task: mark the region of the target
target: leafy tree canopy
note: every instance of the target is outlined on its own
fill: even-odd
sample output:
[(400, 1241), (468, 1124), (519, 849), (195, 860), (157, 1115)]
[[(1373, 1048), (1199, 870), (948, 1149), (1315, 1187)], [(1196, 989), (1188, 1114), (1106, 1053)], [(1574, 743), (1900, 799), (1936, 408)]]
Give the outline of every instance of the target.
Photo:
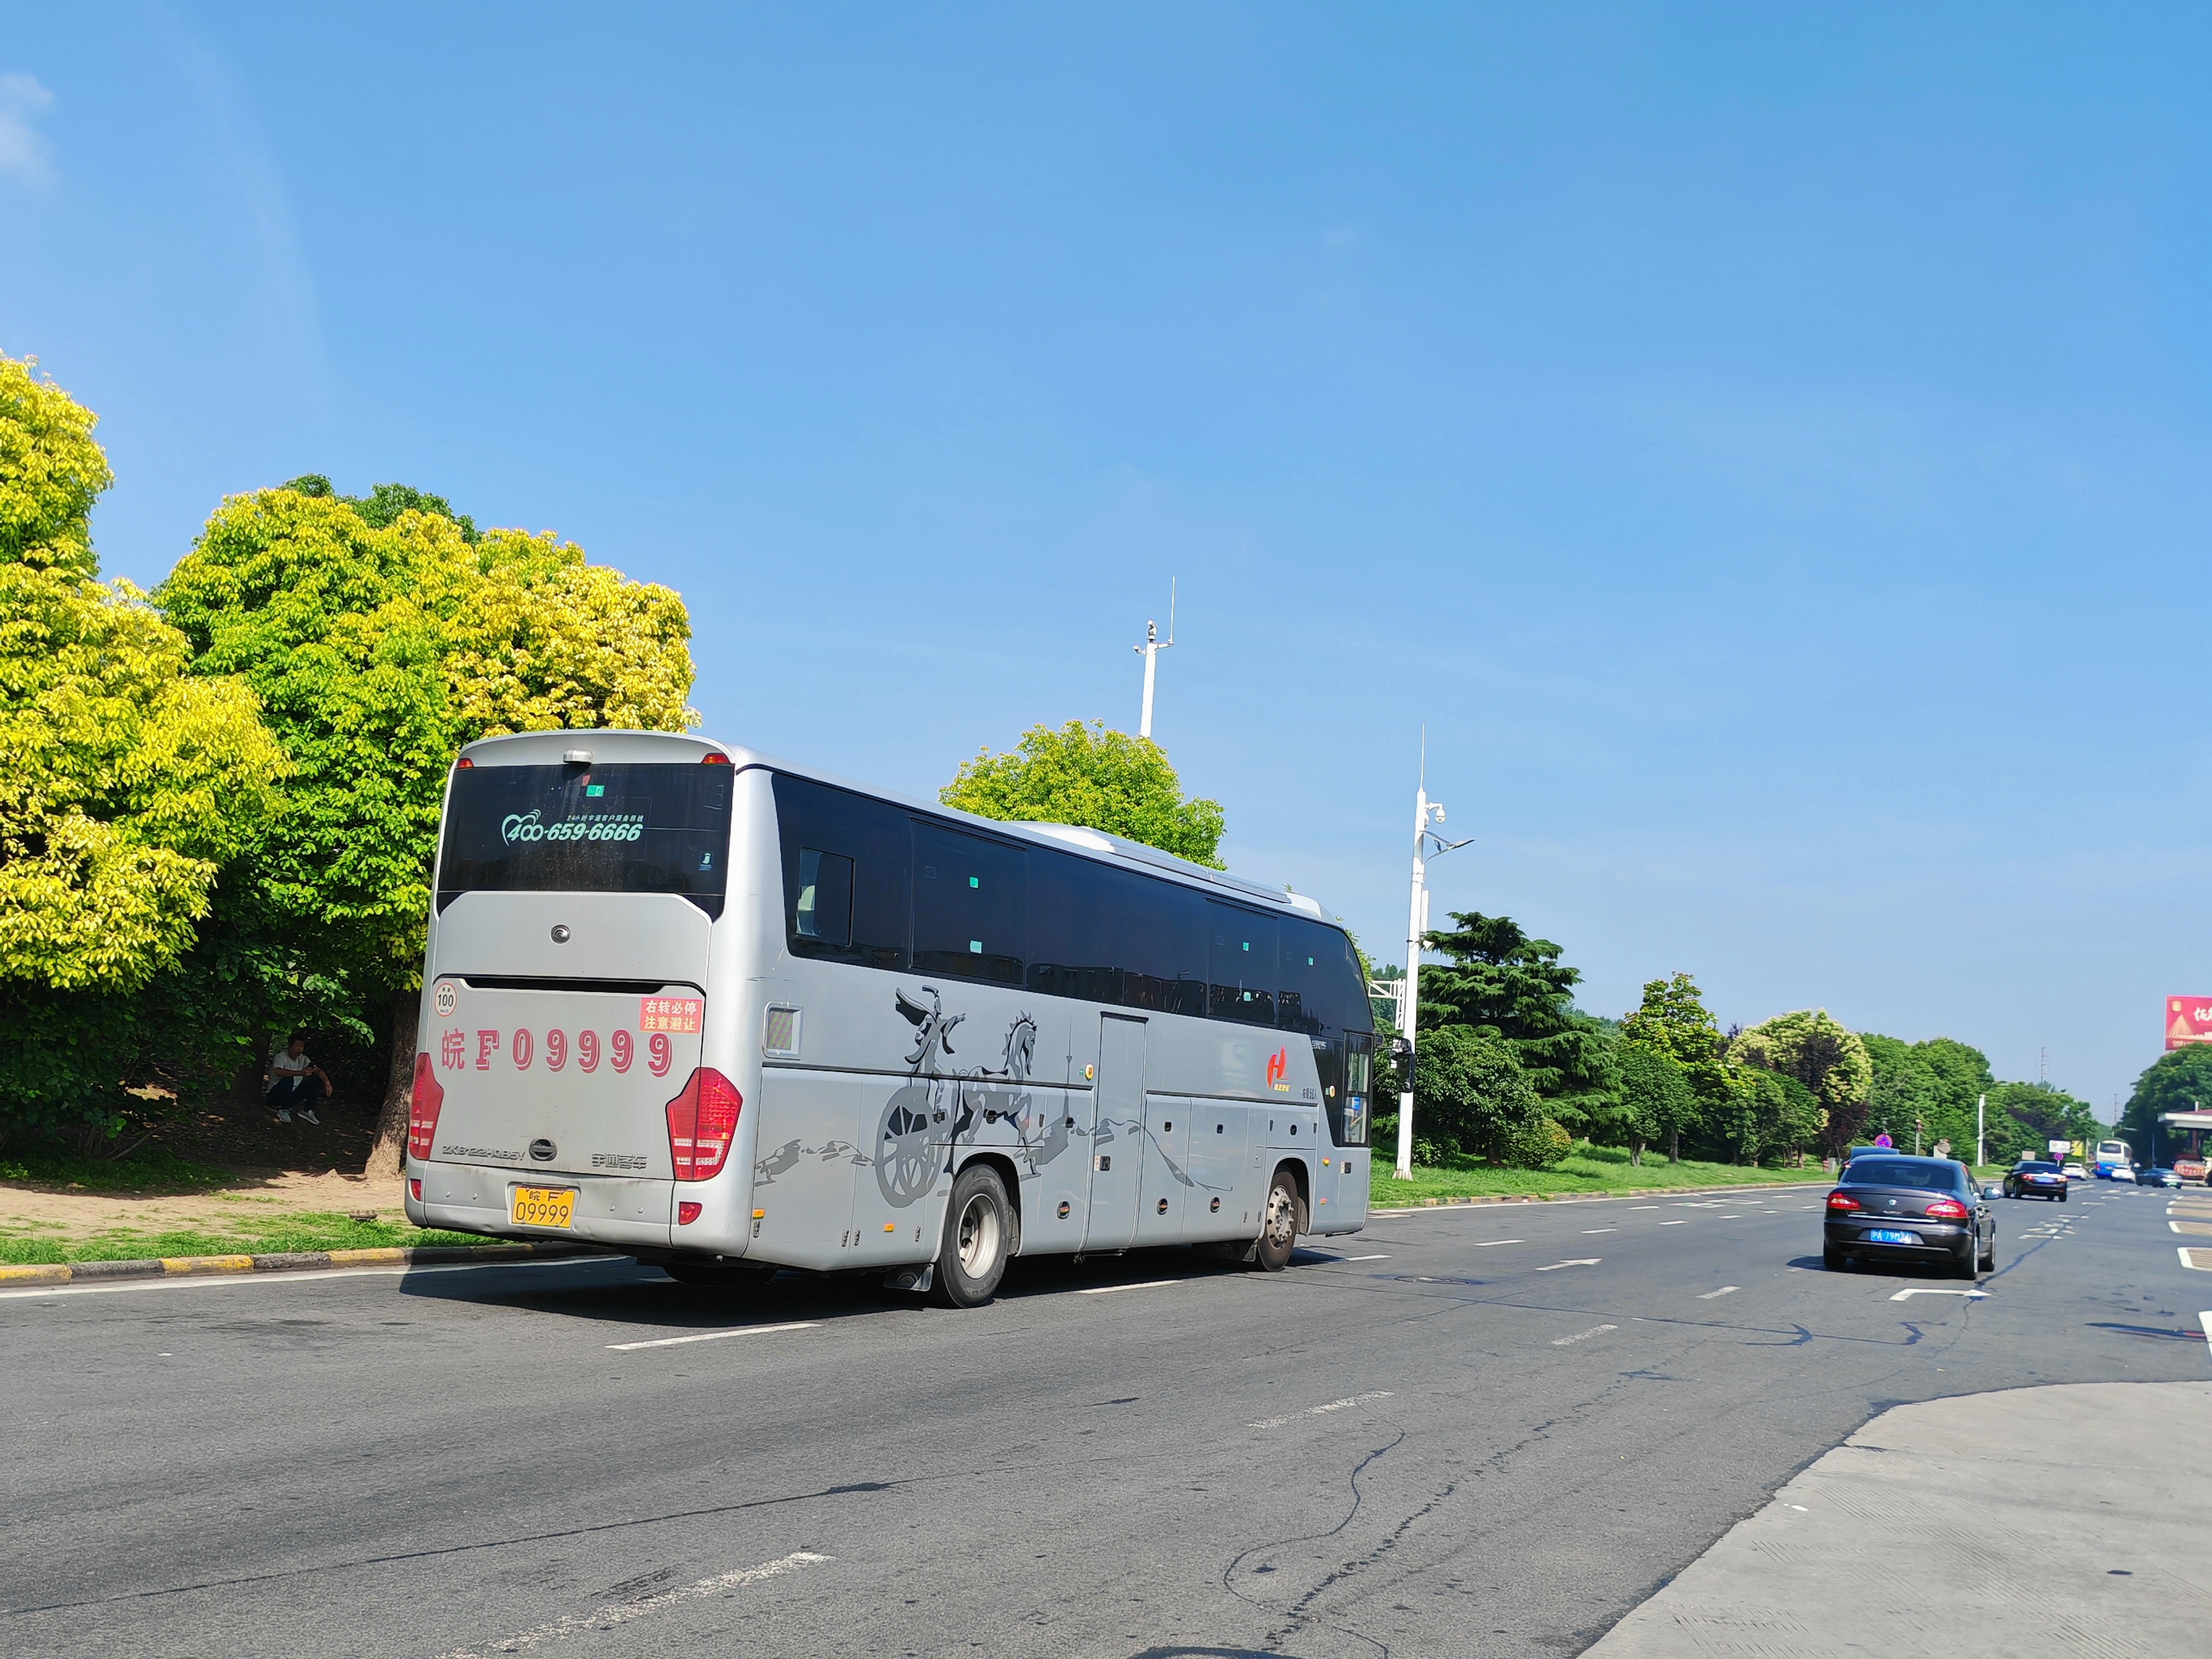
[(946, 805), (1001, 821), (1060, 823), (1094, 829), (1148, 845), (1197, 864), (1222, 868), (1217, 848), (1225, 825), (1222, 808), (1213, 799), (1186, 797), (1164, 751), (1152, 740), (1108, 729), (1103, 723), (1071, 720), (1057, 730), (1041, 724), (1027, 730), (1012, 752), (994, 755), (987, 748), (964, 764), (939, 797)]
[(1820, 1139), (1823, 1150), (1834, 1154), (1848, 1146), (1864, 1119), (1874, 1066), (1862, 1039), (1822, 1010), (1803, 1010), (1777, 1016), (1741, 1033), (1730, 1045), (1729, 1057), (1738, 1064), (1792, 1077), (1811, 1091), (1828, 1115)]
[(111, 1126), (124, 1106), (123, 1086), (161, 1070), (160, 1043), (124, 1006), (192, 950), (222, 874), (239, 859), (269, 817), (285, 759), (260, 720), (253, 695), (236, 678), (190, 678), (186, 641), (126, 583), (99, 583), (88, 515), (109, 473), (91, 434), (94, 417), (25, 364), (0, 357), (0, 1023), (10, 1034), (0, 1059), (0, 1134), (10, 1121)]
[(1668, 979), (1646, 981), (1639, 1007), (1622, 1019), (1620, 1034), (1626, 1042), (1642, 1044), (1667, 1055), (1678, 1066), (1699, 1100), (1710, 1108), (1717, 1108), (1728, 1098), (1733, 1085), (1725, 1057), (1727, 1044), (1691, 975), (1678, 971)]
[(2195, 1046), (2166, 1052), (2139, 1075), (2115, 1133), (2130, 1142), (2139, 1158), (2149, 1159), (2154, 1124), (2158, 1128), (2156, 1142), (2160, 1161), (2170, 1164), (2177, 1146), (2185, 1147), (2171, 1129), (2157, 1122), (2162, 1114), (2179, 1111), (2212, 1110), (2212, 1046)]
[(1414, 1054), (1415, 1133), (1425, 1148), (1420, 1161), (1434, 1164), (1455, 1152), (1476, 1152), (1499, 1163), (1513, 1163), (1521, 1143), (1546, 1120), (1542, 1103), (1509, 1045), (1496, 1036), (1462, 1025), (1443, 1026), (1420, 1037)]
[(1625, 1038), (1613, 1050), (1620, 1081), (1615, 1101), (1600, 1120), (1608, 1142), (1628, 1144), (1639, 1164), (1644, 1149), (1655, 1141), (1679, 1145), (1679, 1136), (1692, 1131), (1700, 1121), (1700, 1103), (1683, 1067), (1664, 1049), (1644, 1041)]
[[(1594, 1113), (1605, 1109), (1617, 1084), (1607, 1040), (1573, 1006), (1572, 989), (1582, 975), (1560, 962), (1561, 948), (1550, 941), (1533, 939), (1509, 918), (1451, 912), (1456, 929), (1431, 933), (1424, 943), (1449, 957), (1448, 964), (1424, 969), (1419, 985), (1424, 1013), (1435, 1009), (1437, 1026), (1458, 1024), (1502, 1039), (1511, 1050), (1551, 1116), (1571, 1129), (1583, 1127)], [(1424, 1030), (1419, 1042), (1428, 1043), (1432, 1033)]]
[(2022, 1156), (2047, 1157), (2047, 1141), (2055, 1139), (2089, 1143), (2102, 1137), (2104, 1127), (2087, 1103), (2047, 1082), (2008, 1082), (1997, 1084), (1989, 1093), (1989, 1152), (1992, 1162), (2008, 1162)]
[(314, 499), (337, 499), (351, 507), (371, 528), (385, 528), (395, 524), (404, 512), (420, 512), (451, 520), (468, 544), (474, 544), (480, 538), (473, 517), (455, 512), (446, 498), (398, 483), (378, 483), (367, 496), (338, 495), (328, 477), (312, 473), (289, 481), (282, 488)]

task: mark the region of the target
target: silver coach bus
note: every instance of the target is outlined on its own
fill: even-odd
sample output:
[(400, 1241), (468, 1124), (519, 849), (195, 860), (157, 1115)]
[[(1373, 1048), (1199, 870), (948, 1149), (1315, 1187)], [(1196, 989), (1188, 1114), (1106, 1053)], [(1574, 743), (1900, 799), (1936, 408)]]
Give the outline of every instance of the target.
[(777, 1269), (872, 1270), (954, 1306), (988, 1300), (1012, 1256), (1195, 1243), (1279, 1271), (1300, 1233), (1352, 1233), (1366, 1218), (1372, 1019), (1350, 940), (1316, 904), (1084, 828), (1000, 823), (890, 797), (752, 752), (688, 736), (596, 731), (514, 735), (470, 745), (450, 775), (434, 880), (406, 1158), (407, 1213), (416, 1224), (510, 1237), (577, 1237), (617, 1247), (690, 1283), (747, 1283)]

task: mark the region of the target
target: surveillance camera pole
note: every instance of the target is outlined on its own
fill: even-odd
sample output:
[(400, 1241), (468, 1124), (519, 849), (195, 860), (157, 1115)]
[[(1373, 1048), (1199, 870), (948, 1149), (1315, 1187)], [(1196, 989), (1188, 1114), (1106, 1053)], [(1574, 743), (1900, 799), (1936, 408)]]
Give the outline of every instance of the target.
[(1148, 620), (1146, 644), (1133, 648), (1145, 658), (1145, 665), (1139, 736), (1147, 739), (1151, 738), (1153, 710), (1157, 653), (1174, 646), (1175, 580), (1171, 579), (1170, 638), (1164, 641), (1158, 640), (1156, 622)]
[(1468, 841), (1445, 842), (1431, 826), (1445, 822), (1445, 809), (1425, 794), (1425, 732), (1423, 728), (1421, 781), (1417, 790), (1416, 818), (1413, 850), (1409, 924), (1403, 1008), (1404, 1073), (1401, 1094), (1395, 1176), (1401, 1179), (1411, 1179), (1413, 1137), (1413, 1063), (1419, 1005), (1418, 981), (1421, 942), (1428, 929), (1429, 894), (1425, 885), (1426, 860), (1469, 844)]

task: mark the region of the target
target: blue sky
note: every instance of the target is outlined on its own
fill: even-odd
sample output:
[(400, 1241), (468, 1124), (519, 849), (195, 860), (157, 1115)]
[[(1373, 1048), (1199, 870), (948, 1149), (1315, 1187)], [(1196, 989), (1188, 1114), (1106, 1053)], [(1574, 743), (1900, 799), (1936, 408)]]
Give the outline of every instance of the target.
[(95, 524), (108, 571), (157, 580), (222, 495), (319, 470), (349, 490), (393, 479), (444, 493), (482, 522), (552, 528), (690, 603), (708, 729), (908, 791), (932, 792), (968, 754), (1073, 716), (1134, 726), (1142, 627), (1180, 580), (1179, 645), (1163, 659), (1158, 732), (1191, 787), (1224, 803), (1232, 866), (1320, 895), (1386, 957), (1399, 957), (1419, 726), (1460, 851), (1435, 866), (1436, 908), (1504, 912), (1565, 945), (1595, 1010), (1621, 1012), (1648, 976), (1692, 970), (1725, 1021), (1822, 1005), (1857, 1028), (1973, 1041), (2007, 1077), (2049, 1075), (2105, 1109), (2158, 1052), (2162, 994), (2209, 991), (2202, 548), (2209, 506), (2205, 16), (2179, 8), (1858, 9), (1745, 7), (362, 8), (9, 5), (0, 47), (0, 351), (29, 355), (96, 410), (118, 478)]

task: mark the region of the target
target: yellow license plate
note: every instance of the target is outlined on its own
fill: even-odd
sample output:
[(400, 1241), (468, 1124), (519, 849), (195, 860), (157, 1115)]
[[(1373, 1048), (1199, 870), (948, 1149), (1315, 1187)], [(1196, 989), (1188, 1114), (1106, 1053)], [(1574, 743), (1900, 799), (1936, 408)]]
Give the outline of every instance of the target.
[(515, 1224), (563, 1229), (571, 1228), (577, 1189), (519, 1186), (512, 1190), (512, 1219)]

